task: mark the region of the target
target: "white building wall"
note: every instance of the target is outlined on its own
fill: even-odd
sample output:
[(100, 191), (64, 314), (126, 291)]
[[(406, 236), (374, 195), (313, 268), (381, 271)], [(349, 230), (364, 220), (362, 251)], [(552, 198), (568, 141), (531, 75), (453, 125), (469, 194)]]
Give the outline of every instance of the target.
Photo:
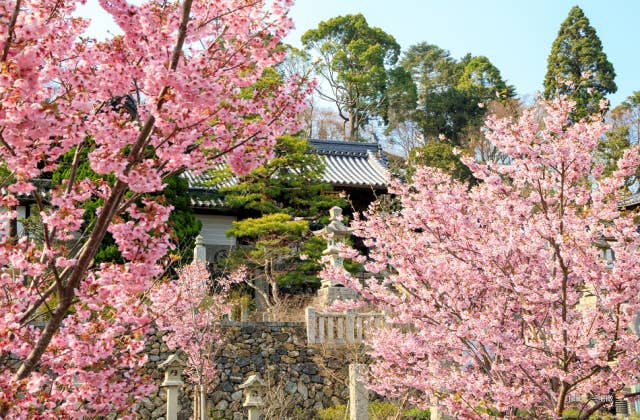
[(202, 228), (201, 233), (205, 245), (211, 245), (234, 246), (236, 241), (234, 237), (227, 237), (226, 233), (232, 226), (232, 222), (236, 220), (236, 216), (208, 215), (196, 214), (196, 216), (202, 223)]
[(221, 262), (236, 242), (234, 237), (227, 237), (226, 232), (232, 227), (232, 223), (237, 219), (233, 216), (209, 215), (196, 214), (196, 216), (202, 223), (202, 228), (200, 234), (203, 238), (204, 252), (203, 258), (207, 261), (217, 263)]
[[(26, 206), (18, 206), (16, 210), (17, 212), (17, 217), (18, 221), (17, 226), (17, 230), (18, 238), (24, 234), (24, 230), (23, 225), (20, 221), (26, 217)], [(2, 223), (0, 226), (0, 236), (5, 236), (8, 232), (8, 223)], [(4, 207), (0, 207), (0, 213), (4, 213), (8, 210)]]

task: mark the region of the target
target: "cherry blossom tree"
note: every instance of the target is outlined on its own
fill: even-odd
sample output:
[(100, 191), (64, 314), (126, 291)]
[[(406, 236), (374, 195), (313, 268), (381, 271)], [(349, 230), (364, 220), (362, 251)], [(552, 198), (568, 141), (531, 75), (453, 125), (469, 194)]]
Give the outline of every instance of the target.
[[(233, 307), (228, 302), (228, 291), (233, 284), (242, 282), (245, 273), (241, 271), (236, 272), (231, 276), (217, 278), (214, 285), (205, 262), (196, 260), (190, 264), (179, 269), (177, 280), (168, 282), (153, 290), (153, 310), (157, 313), (156, 324), (159, 329), (168, 332), (162, 337), (169, 348), (178, 350), (186, 355), (187, 363), (185, 367), (185, 373), (188, 379), (194, 386), (194, 419), (206, 419), (206, 411), (204, 407), (206, 393), (216, 378), (218, 371), (215, 360), (215, 355), (220, 348), (224, 338), (220, 325), (222, 316), (229, 313)], [(215, 293), (210, 292), (215, 288)]]
[[(368, 271), (384, 274), (383, 282), (373, 278), (362, 284), (339, 268), (327, 267), (323, 275), (357, 289), (367, 301), (388, 313), (390, 322), (370, 341), (376, 362), (372, 367), (372, 389), (388, 396), (411, 394), (418, 405), (436, 404), (463, 418), (483, 418), (492, 415), (523, 418), (561, 418), (572, 396), (601, 396), (635, 382), (640, 366), (640, 343), (629, 327), (640, 307), (639, 258), (640, 238), (630, 215), (622, 214), (617, 206), (625, 179), (640, 163), (637, 149), (627, 151), (613, 177), (601, 177), (603, 166), (592, 163), (597, 144), (606, 127), (597, 119), (570, 123), (571, 102), (545, 103), (542, 122), (536, 110), (527, 110), (518, 120), (489, 118), (485, 135), (509, 158), (510, 164), (465, 162), (482, 183), (471, 188), (430, 167), (418, 170), (411, 185), (395, 183), (392, 189), (399, 203), (380, 212), (375, 206), (353, 224), (356, 234), (364, 238), (370, 252), (367, 258), (345, 249), (345, 256), (361, 260)], [(581, 418), (587, 418), (606, 403), (594, 399), (577, 405)], [(601, 247), (610, 247), (615, 257), (613, 264), (601, 258)]]
[[(137, 371), (147, 359), (142, 353), (144, 336), (152, 320), (146, 296), (154, 280), (164, 273), (164, 257), (169, 247), (167, 219), (171, 210), (155, 192), (163, 189), (163, 179), (187, 169), (197, 172), (225, 160), (236, 173), (246, 173), (269, 156), (276, 137), (297, 127), (296, 113), (303, 107), (310, 87), (305, 77), (282, 78), (278, 83), (258, 83), (263, 72), (283, 60), (285, 52), (280, 43), (292, 23), (287, 16), (290, 0), (147, 1), (131, 4), (124, 0), (99, 0), (103, 9), (112, 16), (122, 33), (100, 42), (85, 35), (89, 20), (72, 16), (77, 5), (85, 1), (33, 0), (0, 1), (0, 156), (4, 183), (0, 192), (1, 222), (9, 233), (19, 197), (31, 196), (42, 223), (41, 240), (2, 235), (0, 248), (0, 418), (38, 418), (92, 417), (118, 411), (128, 416), (133, 403), (152, 388)], [(74, 155), (68, 178), (48, 191), (40, 190), (35, 180), (56, 169), (63, 154)], [(92, 263), (106, 232), (112, 235), (125, 262)], [(86, 147), (91, 169), (114, 182), (80, 179), (75, 173)], [(92, 225), (83, 228), (83, 203), (90, 199), (103, 200)], [(134, 102), (136, 112), (126, 112)]]

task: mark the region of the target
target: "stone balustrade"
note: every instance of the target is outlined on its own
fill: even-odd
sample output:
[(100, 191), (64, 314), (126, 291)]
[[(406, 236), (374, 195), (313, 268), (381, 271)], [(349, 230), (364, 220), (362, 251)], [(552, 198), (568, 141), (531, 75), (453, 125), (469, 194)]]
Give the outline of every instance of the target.
[(334, 345), (363, 343), (370, 335), (373, 330), (377, 328), (381, 328), (385, 323), (385, 315), (380, 313), (358, 313), (353, 310), (348, 310), (345, 312), (320, 312), (309, 306), (306, 311), (307, 342), (309, 345), (318, 344), (330, 344)]

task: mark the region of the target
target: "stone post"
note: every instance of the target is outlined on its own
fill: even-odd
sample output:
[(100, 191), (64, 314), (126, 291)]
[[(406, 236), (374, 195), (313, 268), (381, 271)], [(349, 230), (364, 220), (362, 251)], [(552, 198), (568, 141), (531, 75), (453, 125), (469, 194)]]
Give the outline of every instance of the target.
[(243, 406), (248, 408), (248, 420), (261, 420), (261, 409), (265, 404), (261, 396), (262, 391), (266, 385), (260, 378), (258, 374), (255, 374), (250, 376), (244, 383), (239, 386), (240, 389), (244, 389), (245, 399)]
[(179, 398), (180, 389), (184, 384), (181, 377), (182, 369), (182, 364), (178, 359), (174, 353), (163, 362), (157, 366), (165, 371), (165, 378), (161, 386), (167, 389), (167, 406), (166, 420), (177, 420), (178, 416), (179, 406), (178, 398)]
[(246, 300), (241, 300), (240, 305), (240, 321), (243, 322), (248, 322), (249, 320), (249, 304)]
[(364, 364), (349, 364), (349, 420), (369, 420), (368, 409), (368, 391), (362, 380), (363, 373), (365, 366)]
[(196, 238), (195, 246), (194, 251), (194, 260), (199, 260), (205, 262), (207, 261), (206, 256), (206, 249), (202, 235), (198, 235)]
[(305, 317), (306, 319), (307, 337), (308, 344), (316, 344), (316, 330), (315, 309), (312, 307), (307, 307)]
[(430, 420), (455, 420), (455, 418), (442, 412), (440, 408), (436, 405), (434, 405), (430, 407)]
[(345, 335), (345, 339), (346, 343), (355, 343), (355, 317), (356, 315), (354, 309), (348, 309), (346, 312), (345, 329), (346, 327)]

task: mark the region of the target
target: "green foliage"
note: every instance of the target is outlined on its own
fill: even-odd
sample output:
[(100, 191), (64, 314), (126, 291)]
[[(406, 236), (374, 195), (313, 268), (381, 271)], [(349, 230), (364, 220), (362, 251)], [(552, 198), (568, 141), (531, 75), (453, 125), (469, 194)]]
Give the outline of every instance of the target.
[(232, 228), (228, 230), (227, 235), (242, 239), (272, 240), (276, 238), (286, 241), (291, 238), (293, 239), (298, 237), (308, 230), (309, 226), (307, 221), (303, 220), (292, 220), (290, 215), (283, 213), (276, 213), (272, 214), (267, 214), (258, 218), (249, 218), (234, 222)]
[(415, 118), (422, 130), (424, 138), (430, 140), (434, 139), (443, 134), (453, 146), (462, 146), (467, 143), (465, 134), (469, 127), (480, 126), (486, 111), (478, 106), (480, 99), (476, 91), (469, 89), (460, 89), (453, 87), (439, 92), (431, 92), (426, 95), (421, 108), (417, 113)]
[(317, 418), (321, 420), (343, 420), (348, 419), (349, 415), (347, 405), (341, 404), (330, 407), (319, 409), (317, 411)]
[(220, 188), (220, 192), (224, 195), (225, 205), (234, 209), (251, 210), (262, 214), (280, 212), (299, 217), (314, 217), (324, 210), (340, 203), (335, 197), (323, 194), (331, 190), (331, 186), (322, 181), (322, 174), (324, 170), (324, 164), (320, 157), (310, 152), (310, 145), (306, 140), (291, 136), (282, 136), (278, 141), (275, 148), (275, 156), (264, 164), (240, 179), (236, 185)]
[(165, 179), (166, 186), (162, 193), (167, 204), (171, 204), (174, 208), (169, 217), (169, 225), (171, 228), (172, 242), (177, 245), (174, 253), (177, 257), (173, 260), (179, 265), (188, 264), (193, 258), (193, 251), (195, 244), (195, 240), (202, 228), (202, 223), (198, 220), (193, 212), (191, 205), (190, 196), (188, 192), (188, 181), (178, 175), (174, 175)]
[(401, 66), (389, 70), (389, 78), (385, 104), (386, 108), (384, 115), (384, 119), (387, 124), (401, 122), (407, 120), (411, 116), (417, 105), (417, 101), (418, 97), (416, 85), (413, 81), (410, 73)]
[(422, 410), (417, 408), (412, 408), (407, 410), (403, 413), (403, 417), (407, 418), (407, 420), (412, 419), (430, 419), (431, 415), (429, 409)]
[(403, 56), (401, 64), (405, 69), (409, 71), (418, 87), (420, 101), (424, 101), (425, 97), (428, 92), (435, 92), (439, 90), (446, 89), (456, 84), (458, 79), (458, 66), (455, 59), (451, 57), (449, 52), (435, 45), (423, 42), (410, 47)]
[(581, 118), (600, 112), (599, 102), (607, 93), (616, 93), (615, 74), (613, 66), (608, 60), (602, 48), (602, 44), (594, 29), (580, 7), (574, 6), (570, 11), (568, 16), (561, 25), (557, 37), (553, 43), (551, 52), (548, 58), (547, 71), (544, 82), (544, 97), (549, 98), (556, 98), (562, 95), (567, 95), (576, 101), (575, 118)]
[(596, 160), (604, 165), (603, 176), (610, 176), (617, 168), (617, 161), (623, 156), (626, 149), (630, 147), (629, 130), (628, 126), (623, 125), (621, 126), (614, 127), (606, 133), (606, 135), (598, 144)]
[(452, 58), (449, 52), (437, 46), (423, 42), (410, 47), (401, 60), (401, 64), (412, 76), (417, 86), (417, 106), (413, 111), (410, 118), (418, 124), (425, 140), (435, 139), (442, 135), (454, 146), (468, 147), (470, 132), (478, 131), (486, 115), (488, 107), (484, 106), (490, 102), (498, 100), (507, 100), (515, 95), (514, 88), (503, 80), (499, 70), (485, 56), (473, 56), (468, 54), (458, 61)]
[(410, 156), (411, 165), (408, 171), (409, 176), (413, 173), (415, 165), (422, 165), (441, 169), (450, 174), (456, 179), (469, 181), (473, 185), (476, 181), (469, 168), (461, 161), (460, 156), (454, 153), (454, 148), (450, 143), (434, 140), (426, 142), (424, 145), (413, 150)]
[(274, 95), (278, 86), (282, 84), (282, 76), (276, 69), (270, 68), (266, 68), (259, 79), (253, 84), (242, 89), (239, 96), (244, 99), (249, 99), (255, 95), (266, 96), (264, 95), (272, 96)]
[(509, 98), (515, 96), (515, 90), (513, 86), (507, 84), (502, 78), (500, 71), (484, 56), (477, 56), (471, 58), (464, 66), (462, 73), (458, 80), (458, 88), (465, 90), (475, 90), (477, 97), (483, 101), (488, 101), (494, 98)]
[[(285, 271), (278, 276), (278, 284), (284, 289), (305, 286), (316, 288), (320, 286), (320, 281), (317, 275), (321, 268), (317, 261), (322, 257), (322, 253), (326, 247), (326, 241), (320, 238), (312, 236), (305, 236), (303, 241), (300, 246), (295, 259), (290, 266), (291, 269)], [(303, 260), (299, 260), (299, 255), (304, 255), (308, 257)]]
[[(164, 202), (174, 207), (169, 219), (171, 230), (172, 241), (176, 246), (176, 261), (179, 265), (190, 262), (193, 256), (192, 251), (195, 244), (195, 239), (201, 228), (201, 222), (194, 216), (190, 203), (190, 199), (188, 195), (188, 182), (177, 174), (165, 180), (166, 186), (161, 194), (164, 195)], [(101, 175), (94, 172), (90, 166), (88, 155), (95, 147), (95, 143), (88, 137), (81, 147), (79, 163), (76, 170), (76, 179), (88, 178), (92, 180), (101, 180), (113, 186), (116, 180), (113, 175)], [(110, 233), (107, 233), (94, 259), (96, 263), (113, 261), (118, 262), (124, 262)], [(71, 174), (73, 159), (76, 149), (74, 148), (60, 158), (60, 165), (52, 174), (52, 184), (58, 186), (65, 186)], [(96, 210), (103, 205), (103, 200), (94, 197), (84, 203), (84, 223), (81, 229), (86, 230), (92, 229), (93, 225), (96, 220)]]
[[(633, 145), (638, 143), (638, 133), (640, 133), (640, 91), (636, 91), (630, 96), (620, 105), (612, 110), (610, 114), (610, 122), (612, 127), (598, 143), (597, 153), (595, 157), (595, 162), (604, 165), (603, 176), (610, 176), (617, 168), (617, 162), (624, 154), (627, 149)], [(635, 174), (626, 179), (626, 187), (631, 191), (640, 178), (640, 167)]]
[[(374, 401), (369, 404), (368, 412), (370, 420), (384, 420), (395, 418), (402, 409), (392, 402), (384, 401)], [(347, 405), (343, 404), (317, 410), (317, 419), (322, 420), (343, 420), (349, 418)], [(425, 419), (430, 418), (430, 410), (421, 410), (416, 408), (413, 408), (402, 411), (400, 418), (404, 420)]]
[(333, 94), (325, 96), (335, 102), (342, 118), (349, 123), (349, 138), (359, 140), (361, 127), (368, 123), (371, 118), (376, 117), (386, 118), (386, 93), (388, 85), (388, 70), (397, 62), (400, 52), (400, 47), (393, 37), (377, 27), (370, 27), (362, 14), (340, 16), (321, 22), (316, 29), (311, 29), (304, 33), (301, 40), (306, 50), (314, 50), (322, 57), (317, 71), (330, 83)]
[[(311, 236), (310, 222), (322, 222), (331, 207), (336, 206), (345, 207), (346, 201), (329, 193), (331, 186), (323, 182), (321, 177), (324, 170), (324, 163), (318, 155), (310, 153), (310, 145), (306, 140), (293, 136), (284, 136), (278, 139), (274, 158), (240, 179), (236, 185), (221, 188), (227, 206), (242, 212), (249, 212), (257, 216), (236, 221), (227, 233), (236, 237), (242, 245), (230, 253), (226, 263), (230, 269), (243, 265), (249, 269), (251, 277), (255, 279), (271, 276), (278, 286), (286, 288), (304, 284), (318, 286), (320, 282), (316, 275), (320, 268), (318, 261), (326, 245), (322, 239)], [(300, 255), (307, 255), (307, 259), (300, 260)]]

